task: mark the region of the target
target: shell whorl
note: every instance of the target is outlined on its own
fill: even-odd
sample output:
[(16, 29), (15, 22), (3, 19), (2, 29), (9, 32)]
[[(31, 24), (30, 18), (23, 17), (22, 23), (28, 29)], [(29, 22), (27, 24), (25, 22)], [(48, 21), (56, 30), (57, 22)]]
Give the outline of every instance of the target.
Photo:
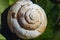
[(25, 39), (29, 39), (34, 38), (40, 35), (44, 32), (45, 29), (47, 24), (47, 20), (46, 15), (44, 11), (41, 7), (36, 4), (34, 4), (30, 1), (29, 0), (27, 1), (17, 1), (11, 8), (8, 13), (7, 20), (8, 20), (8, 24), (10, 28), (12, 31), (12, 32), (16, 33), (19, 37)]
[[(40, 14), (40, 10), (36, 8), (37, 7), (33, 4), (29, 5), (25, 5), (21, 8), (17, 14), (18, 23), (22, 26), (20, 27), (22, 27), (26, 29), (31, 30), (37, 29), (40, 25), (41, 21), (39, 20), (41, 20), (40, 16), (39, 12)], [(35, 6), (34, 8), (32, 7)], [(23, 11), (22, 12), (22, 10), (23, 10)]]

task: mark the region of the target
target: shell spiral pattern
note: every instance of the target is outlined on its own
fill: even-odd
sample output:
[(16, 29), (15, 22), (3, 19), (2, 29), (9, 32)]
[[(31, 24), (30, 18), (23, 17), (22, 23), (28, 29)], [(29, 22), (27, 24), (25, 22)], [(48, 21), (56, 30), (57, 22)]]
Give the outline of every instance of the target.
[(47, 22), (47, 20), (46, 15), (44, 11), (41, 7), (36, 4), (34, 4), (29, 0), (20, 0), (16, 2), (10, 9), (8, 13), (7, 19), (8, 21), (7, 20), (10, 30), (11, 28), (11, 31), (17, 34), (17, 36), (23, 39), (31, 39), (36, 37), (42, 34), (46, 28)]

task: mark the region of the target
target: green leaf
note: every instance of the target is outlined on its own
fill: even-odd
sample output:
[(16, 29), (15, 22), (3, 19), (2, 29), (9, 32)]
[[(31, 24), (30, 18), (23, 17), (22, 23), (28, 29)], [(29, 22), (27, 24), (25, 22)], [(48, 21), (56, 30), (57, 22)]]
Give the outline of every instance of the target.
[(6, 8), (13, 4), (16, 0), (0, 0), (0, 25), (1, 23), (1, 15)]
[(10, 1), (6, 0), (0, 0), (0, 25), (1, 23), (1, 13), (9, 6), (8, 2)]
[(16, 0), (9, 0), (9, 5), (15, 4), (13, 3), (16, 2)]
[(6, 39), (1, 33), (0, 36), (0, 40), (6, 40)]

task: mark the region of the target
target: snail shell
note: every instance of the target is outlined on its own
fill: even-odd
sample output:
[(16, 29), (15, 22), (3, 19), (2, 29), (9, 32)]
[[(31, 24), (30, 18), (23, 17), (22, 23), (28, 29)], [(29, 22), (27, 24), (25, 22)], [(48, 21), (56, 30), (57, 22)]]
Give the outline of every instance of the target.
[(8, 21), (7, 20), (10, 30), (11, 28), (11, 31), (17, 34), (17, 36), (23, 39), (31, 39), (36, 37), (42, 34), (46, 28), (47, 22), (47, 20), (46, 15), (44, 11), (41, 7), (36, 4), (34, 4), (29, 0), (20, 0), (16, 2), (10, 9), (8, 13), (7, 19)]

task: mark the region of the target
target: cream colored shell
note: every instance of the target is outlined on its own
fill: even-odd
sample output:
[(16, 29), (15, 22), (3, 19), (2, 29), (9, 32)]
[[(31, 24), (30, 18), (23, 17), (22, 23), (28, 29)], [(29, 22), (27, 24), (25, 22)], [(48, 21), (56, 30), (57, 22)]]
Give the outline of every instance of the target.
[(9, 27), (11, 30), (13, 32), (17, 34), (17, 36), (23, 39), (31, 39), (37, 37), (43, 33), (46, 28), (47, 22), (47, 20), (46, 15), (44, 11), (41, 7), (36, 4), (34, 4), (29, 0), (20, 0), (16, 2), (10, 9), (8, 13), (7, 20)]

